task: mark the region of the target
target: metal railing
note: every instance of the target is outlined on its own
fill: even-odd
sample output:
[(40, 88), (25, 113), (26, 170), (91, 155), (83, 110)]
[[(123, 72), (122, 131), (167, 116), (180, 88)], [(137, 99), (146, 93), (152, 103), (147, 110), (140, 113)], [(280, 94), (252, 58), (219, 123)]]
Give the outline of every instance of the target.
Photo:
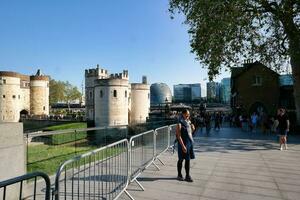
[[(170, 138), (175, 138), (175, 133), (170, 131), (177, 129), (174, 125), (161, 127), (155, 130), (147, 131), (131, 137), (130, 140), (123, 140), (71, 159), (62, 164), (57, 173), (55, 184), (55, 199), (59, 200), (62, 196), (64, 200), (70, 198), (76, 199), (85, 198), (90, 198), (116, 199), (124, 192), (130, 199), (134, 199), (127, 191), (126, 189), (129, 183), (134, 182), (143, 190), (146, 190), (137, 179), (143, 171), (152, 164), (159, 170), (159, 168), (154, 161), (159, 160), (163, 165), (163, 163), (158, 157), (168, 149), (171, 143)], [(172, 133), (174, 136), (170, 137)]]
[[(7, 180), (0, 182), (0, 193), (3, 198), (1, 199), (5, 200), (6, 198), (10, 199), (14, 198), (15, 199), (23, 199), (25, 195), (26, 197), (24, 198), (30, 198), (35, 200), (37, 197), (37, 178), (39, 177), (43, 178), (46, 186), (45, 187), (45, 195), (44, 199), (46, 200), (50, 200), (50, 180), (48, 176), (44, 173), (40, 172), (34, 172), (17, 177)], [(32, 195), (28, 189), (24, 193), (24, 188), (27, 188), (26, 181), (33, 179), (34, 179)], [(17, 195), (17, 191), (19, 191), (19, 195)], [(38, 199), (42, 199), (40, 195)], [(18, 185), (19, 183), (19, 189), (18, 187), (17, 183)], [(12, 186), (14, 185), (15, 187)]]
[(169, 126), (170, 128), (170, 135), (169, 133), (170, 137), (169, 144), (169, 148), (171, 148), (174, 152), (175, 148), (176, 134), (176, 129), (177, 125), (175, 124)]
[(124, 139), (114, 143), (82, 155), (69, 160), (62, 164), (57, 173), (55, 183), (55, 189), (54, 194), (56, 200), (61, 198), (66, 199), (116, 199), (124, 192), (131, 198), (132, 198), (126, 190), (129, 180), (129, 157), (128, 140)]
[(103, 127), (91, 128), (71, 129), (55, 131), (39, 132), (29, 133), (25, 134), (25, 139), (27, 156), (27, 168), (28, 172), (35, 171), (35, 170), (42, 171), (48, 174), (49, 176), (55, 174), (57, 170), (61, 163), (74, 157), (96, 149), (100, 148), (109, 144), (125, 138), (128, 136), (127, 132), (127, 126), (118, 126), (114, 127)]
[[(158, 160), (163, 163), (158, 157), (163, 153), (174, 143), (176, 129), (176, 125), (162, 127), (133, 136), (128, 140), (124, 139), (102, 147), (97, 147), (85, 153), (75, 149), (75, 154), (61, 165), (56, 173), (55, 182), (55, 187), (52, 194), (56, 200), (63, 199), (116, 199), (124, 192), (130, 199), (134, 199), (126, 190), (130, 182), (136, 182), (141, 189), (146, 190), (137, 180), (141, 173), (152, 164), (159, 170), (159, 168), (154, 161)], [(57, 135), (68, 132), (77, 134), (85, 131), (84, 134), (89, 131), (93, 131), (92, 135), (89, 134), (89, 142), (97, 144), (101, 140), (103, 132), (109, 130), (107, 128), (93, 128), (63, 131), (59, 131), (48, 133), (38, 133), (27, 135), (27, 139), (32, 138), (53, 135)], [(45, 180), (47, 186), (45, 199), (50, 199), (50, 182), (47, 174), (36, 174), (34, 173), (23, 176), (26, 178), (36, 175), (42, 176)], [(0, 183), (0, 187), (10, 182), (5, 181)], [(34, 188), (36, 188), (36, 179), (35, 177)], [(19, 178), (21, 182), (21, 190), (23, 180)], [(36, 189), (34, 189), (34, 197), (36, 193)]]
[(170, 128), (169, 126), (166, 126), (158, 128), (155, 131), (155, 156), (157, 157), (164, 152), (169, 148), (170, 134)]
[[(155, 137), (154, 130), (152, 130), (134, 136), (130, 138), (129, 145), (130, 145), (129, 150), (130, 148), (130, 182), (134, 181), (140, 186), (143, 191), (144, 187), (137, 181), (137, 177), (150, 165), (153, 163), (155, 152)], [(156, 165), (155, 166), (158, 168)]]

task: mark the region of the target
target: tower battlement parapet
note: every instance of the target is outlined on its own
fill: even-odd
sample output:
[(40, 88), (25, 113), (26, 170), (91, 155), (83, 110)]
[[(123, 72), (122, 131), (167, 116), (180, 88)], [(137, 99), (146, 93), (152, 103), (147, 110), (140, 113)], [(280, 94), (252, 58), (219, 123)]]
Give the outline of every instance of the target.
[(121, 73), (110, 74), (109, 78), (112, 79), (122, 79), (129, 80), (128, 70), (123, 70), (123, 72)]
[(108, 77), (108, 70), (101, 68), (99, 68), (99, 64), (97, 64), (96, 68), (86, 69), (85, 72), (85, 77)]

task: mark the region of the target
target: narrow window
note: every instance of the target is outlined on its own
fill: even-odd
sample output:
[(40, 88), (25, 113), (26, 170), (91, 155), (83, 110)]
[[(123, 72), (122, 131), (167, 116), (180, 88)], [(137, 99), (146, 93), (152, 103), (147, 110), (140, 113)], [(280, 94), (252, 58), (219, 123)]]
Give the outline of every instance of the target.
[(16, 95), (13, 95), (12, 98), (15, 99), (16, 97)]
[(100, 90), (100, 98), (104, 97), (103, 96), (103, 92), (104, 91)]
[(5, 95), (3, 95), (3, 98), (5, 98)]
[(43, 108), (44, 112), (46, 109), (44, 105)]
[(3, 79), (3, 84), (6, 84), (6, 79)]
[(150, 99), (150, 93), (148, 93), (148, 99)]
[(127, 98), (127, 90), (125, 90), (125, 98)]
[(260, 85), (262, 84), (262, 78), (259, 76), (253, 76), (253, 85), (257, 85), (255, 86)]
[(91, 100), (92, 98), (92, 92), (90, 90), (89, 96)]
[(117, 90), (114, 90), (113, 92), (113, 96), (116, 97), (117, 97)]
[(20, 99), (20, 95), (18, 95), (18, 99)]

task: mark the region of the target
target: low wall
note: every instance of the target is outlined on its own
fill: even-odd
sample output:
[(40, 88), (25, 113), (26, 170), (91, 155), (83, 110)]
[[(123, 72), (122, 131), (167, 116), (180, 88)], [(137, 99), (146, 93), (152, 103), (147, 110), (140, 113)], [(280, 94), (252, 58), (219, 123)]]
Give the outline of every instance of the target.
[[(0, 181), (6, 180), (11, 178), (25, 174), (26, 172), (25, 146), (23, 136), (23, 123), (0, 123)], [(11, 199), (17, 199), (19, 192), (19, 185), (14, 185), (16, 186), (9, 187), (7, 192), (7, 196)], [(2, 195), (0, 191), (0, 196)]]

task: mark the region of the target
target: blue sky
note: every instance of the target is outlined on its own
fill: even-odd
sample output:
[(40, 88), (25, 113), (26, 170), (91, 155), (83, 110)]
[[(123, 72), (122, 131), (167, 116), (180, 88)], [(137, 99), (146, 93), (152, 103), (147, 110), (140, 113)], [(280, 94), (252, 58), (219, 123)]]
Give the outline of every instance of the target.
[[(172, 20), (168, 11), (168, 0), (73, 0), (53, 0), (49, 1), (33, 0), (0, 0), (0, 70), (15, 71), (26, 74), (34, 74), (38, 67), (45, 73), (58, 80), (67, 80), (73, 84), (80, 86), (84, 79), (84, 69), (94, 67), (98, 64), (112, 73), (120, 72), (124, 69), (129, 69), (130, 82), (140, 82), (142, 75), (146, 75), (150, 83), (159, 82), (165, 82), (172, 88), (173, 84), (186, 83), (203, 83), (207, 77), (207, 73), (195, 59), (194, 55), (190, 53), (189, 37), (187, 33), (187, 27), (182, 23), (185, 17), (178, 15)], [(224, 73), (215, 80), (219, 80), (230, 73)]]

